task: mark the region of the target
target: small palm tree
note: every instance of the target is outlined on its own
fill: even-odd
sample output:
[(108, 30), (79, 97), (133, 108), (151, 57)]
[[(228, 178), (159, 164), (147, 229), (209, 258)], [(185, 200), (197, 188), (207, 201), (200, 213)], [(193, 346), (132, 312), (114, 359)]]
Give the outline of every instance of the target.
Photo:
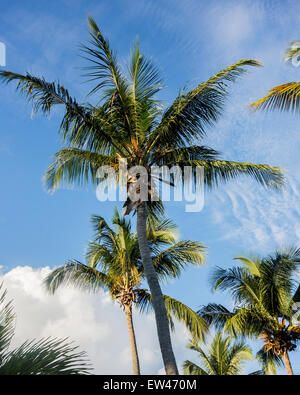
[(234, 335), (248, 336), (264, 340), (263, 349), (258, 353), (258, 357), (263, 364), (266, 371), (274, 372), (276, 365), (283, 361), (288, 374), (293, 374), (292, 368), (289, 357), (289, 352), (294, 351), (297, 343), (300, 338), (300, 324), (295, 319), (295, 303), (300, 301), (300, 292), (299, 283), (294, 278), (300, 263), (300, 249), (292, 248), (283, 251), (278, 251), (273, 255), (263, 259), (250, 259), (243, 257), (235, 258), (243, 263), (243, 267), (235, 267), (227, 270), (219, 268), (214, 272), (213, 281), (215, 288), (229, 291), (236, 305), (232, 312), (220, 304), (210, 304), (202, 308), (199, 312), (200, 316), (207, 319), (209, 323), (212, 323)]
[[(300, 104), (300, 82), (290, 82), (275, 87), (269, 90), (269, 92), (267, 95), (251, 104), (250, 107), (251, 107), (257, 110), (260, 109), (268, 111), (276, 110), (298, 112)], [(286, 61), (291, 60), (298, 59), (300, 55), (300, 42), (291, 42), (286, 52)]]
[[(142, 282), (145, 278), (145, 274), (138, 245), (137, 235), (131, 231), (130, 221), (120, 216), (116, 209), (112, 221), (113, 227), (109, 226), (101, 216), (93, 216), (92, 221), (96, 235), (95, 240), (89, 244), (87, 251), (88, 265), (75, 261), (70, 261), (65, 265), (52, 271), (45, 280), (45, 284), (48, 290), (53, 293), (62, 285), (72, 285), (90, 291), (96, 292), (101, 289), (108, 290), (113, 300), (117, 300), (125, 312), (130, 341), (133, 370), (133, 374), (140, 374), (140, 367), (132, 315), (133, 304), (142, 312), (152, 307), (152, 297), (147, 289), (142, 288)], [(150, 244), (151, 254), (156, 272), (160, 280), (178, 277), (182, 269), (188, 264), (200, 265), (204, 260), (204, 247), (199, 243), (188, 240), (175, 242), (175, 226), (169, 219), (158, 222), (148, 220), (148, 237)], [(206, 323), (191, 309), (174, 298), (163, 295), (171, 327), (173, 327), (172, 316), (182, 321), (196, 338), (202, 338), (207, 328)]]
[[(218, 332), (214, 337), (208, 349), (204, 349), (201, 345), (198, 340), (192, 339), (187, 347), (188, 348), (197, 352), (201, 362), (201, 366), (198, 365), (188, 360), (184, 361), (184, 373), (187, 375), (236, 375), (240, 374), (245, 362), (252, 359), (252, 353), (250, 348), (242, 342), (237, 340), (230, 336), (222, 336), (222, 333)], [(250, 374), (262, 374), (262, 371), (257, 371)]]
[(65, 339), (47, 338), (36, 341), (27, 341), (17, 348), (11, 350), (9, 346), (14, 334), (15, 324), (15, 315), (13, 312), (12, 301), (6, 303), (6, 291), (1, 291), (3, 285), (1, 283), (0, 288), (1, 293), (0, 298), (0, 375), (70, 375), (79, 374), (83, 375), (90, 374), (91, 367), (87, 361), (85, 353), (76, 351), (78, 347), (73, 345)]
[[(133, 51), (126, 73), (118, 63), (116, 55), (111, 49), (108, 41), (103, 36), (94, 20), (90, 16), (88, 20), (91, 39), (88, 46), (82, 47), (89, 64), (86, 77), (95, 84), (90, 94), (100, 94), (97, 98), (97, 105), (79, 104), (62, 85), (29, 74), (23, 75), (7, 71), (0, 71), (0, 77), (4, 82), (17, 81), (17, 89), (32, 101), (34, 110), (48, 114), (55, 105), (61, 105), (66, 109), (60, 129), (65, 147), (56, 154), (55, 159), (45, 175), (48, 188), (53, 191), (64, 182), (73, 186), (74, 182), (81, 184), (90, 180), (97, 185), (99, 181), (97, 170), (102, 166), (110, 166), (118, 173), (117, 182), (121, 179), (119, 158), (127, 161), (128, 167), (141, 166), (147, 171), (150, 186), (156, 183), (158, 179), (152, 179), (151, 166), (177, 166), (183, 170), (185, 166), (204, 168), (204, 182), (209, 187), (216, 186), (220, 183), (244, 175), (250, 176), (266, 187), (280, 187), (284, 180), (280, 169), (263, 164), (255, 164), (226, 161), (220, 158), (220, 154), (213, 149), (205, 146), (201, 141), (206, 133), (206, 128), (214, 124), (221, 114), (228, 91), (228, 83), (235, 81), (242, 74), (248, 66), (260, 66), (257, 61), (244, 59), (222, 70), (190, 91), (180, 93), (172, 104), (164, 110), (157, 97), (162, 81), (158, 71), (151, 61), (141, 54), (138, 43)], [(150, 211), (161, 208), (160, 201), (150, 201), (155, 192), (150, 189), (148, 201), (140, 200), (134, 203), (128, 198), (125, 204), (127, 214), (134, 208), (137, 215), (137, 236), (146, 278), (152, 295), (159, 342), (164, 363), (166, 374), (179, 374), (172, 347), (168, 320), (161, 288), (153, 264), (147, 236), (146, 221)], [(128, 178), (128, 191), (136, 188), (136, 178)]]

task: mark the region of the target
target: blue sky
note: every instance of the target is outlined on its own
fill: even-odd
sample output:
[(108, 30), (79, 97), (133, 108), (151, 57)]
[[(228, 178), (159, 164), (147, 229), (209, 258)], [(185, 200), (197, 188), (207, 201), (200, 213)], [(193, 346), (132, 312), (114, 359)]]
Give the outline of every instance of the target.
[[(281, 83), (300, 80), (300, 69), (283, 62), (283, 53), (289, 41), (299, 40), (300, 3), (296, 1), (241, 1), (163, 0), (93, 1), (89, 0), (33, 1), (8, 1), (1, 7), (0, 22), (0, 40), (7, 45), (7, 69), (20, 73), (29, 72), (53, 80), (58, 79), (78, 99), (84, 101), (89, 86), (82, 83), (80, 67), (85, 63), (79, 56), (78, 45), (88, 39), (86, 17), (90, 13), (118, 53), (121, 64), (125, 64), (135, 40), (139, 37), (141, 50), (157, 63), (164, 77), (165, 88), (161, 95), (166, 105), (172, 102), (180, 89), (196, 85), (222, 68), (243, 58), (253, 58), (262, 62), (264, 67), (252, 70), (233, 85), (223, 116), (216, 126), (208, 130), (204, 143), (222, 152), (225, 159), (276, 165), (286, 169), (289, 185), (283, 193), (265, 191), (255, 183), (244, 179), (229, 183), (206, 195), (204, 210), (199, 213), (185, 213), (183, 205), (172, 202), (166, 205), (168, 214), (179, 225), (181, 238), (198, 240), (208, 247), (208, 258), (204, 268), (187, 270), (180, 280), (166, 286), (165, 291), (195, 308), (212, 301), (224, 302), (224, 295), (212, 293), (207, 279), (214, 266), (231, 267), (233, 257), (252, 253), (264, 255), (281, 246), (299, 242), (300, 234), (299, 172), (300, 168), (299, 147), (299, 116), (290, 114), (268, 114), (251, 112), (246, 106), (264, 94), (270, 88)], [(85, 245), (91, 237), (89, 218), (91, 214), (103, 215), (109, 221), (114, 207), (113, 203), (99, 203), (92, 189), (59, 190), (53, 195), (46, 194), (42, 182), (42, 177), (54, 154), (61, 146), (57, 133), (61, 113), (58, 109), (49, 119), (37, 115), (32, 119), (30, 105), (25, 105), (24, 99), (15, 94), (13, 85), (0, 87), (0, 156), (1, 160), (0, 231), (0, 263), (3, 273), (8, 273), (16, 267), (29, 267), (35, 270), (47, 266), (51, 268), (62, 264), (68, 259), (82, 259)], [(299, 366), (300, 358), (296, 354), (291, 356), (296, 373), (300, 373)]]

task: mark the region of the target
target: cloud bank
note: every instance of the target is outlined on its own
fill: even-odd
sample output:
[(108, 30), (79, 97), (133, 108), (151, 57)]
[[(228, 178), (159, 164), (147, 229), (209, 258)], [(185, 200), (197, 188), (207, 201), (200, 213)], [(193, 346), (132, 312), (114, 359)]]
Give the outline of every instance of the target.
[[(113, 304), (108, 293), (102, 292), (98, 294), (88, 294), (72, 288), (62, 288), (54, 295), (46, 294), (41, 282), (50, 271), (49, 267), (34, 269), (28, 266), (19, 266), (0, 276), (0, 281), (8, 291), (8, 299), (12, 299), (17, 318), (15, 336), (11, 345), (12, 347), (20, 345), (24, 340), (51, 336), (62, 338), (68, 338), (76, 343), (81, 349), (86, 351), (96, 374), (132, 374), (130, 349), (125, 316), (118, 304)], [(154, 318), (152, 314), (147, 314), (140, 315), (136, 312), (134, 319), (142, 374), (160, 374), (164, 372), (157, 340)], [(174, 349), (180, 366), (184, 360), (189, 357), (191, 352), (185, 349), (189, 336), (184, 327), (178, 323), (173, 339)]]

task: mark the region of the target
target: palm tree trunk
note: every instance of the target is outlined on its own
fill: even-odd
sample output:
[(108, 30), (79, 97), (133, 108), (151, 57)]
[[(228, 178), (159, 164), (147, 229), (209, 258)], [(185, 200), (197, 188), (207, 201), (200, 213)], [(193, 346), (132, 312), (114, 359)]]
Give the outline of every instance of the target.
[(146, 277), (151, 293), (153, 306), (155, 314), (158, 338), (166, 373), (168, 375), (178, 375), (178, 371), (172, 347), (169, 325), (163, 296), (153, 264), (147, 237), (147, 228), (146, 230), (147, 214), (146, 203), (142, 202), (137, 209), (137, 230), (138, 242)]
[(136, 341), (135, 334), (132, 317), (132, 307), (130, 306), (125, 306), (125, 310), (127, 325), (129, 336), (131, 352), (133, 373), (135, 375), (140, 375), (140, 368), (138, 354)]
[(283, 360), (286, 370), (288, 374), (288, 375), (292, 375), (294, 374), (292, 368), (291, 364), (287, 350), (285, 350), (283, 354)]

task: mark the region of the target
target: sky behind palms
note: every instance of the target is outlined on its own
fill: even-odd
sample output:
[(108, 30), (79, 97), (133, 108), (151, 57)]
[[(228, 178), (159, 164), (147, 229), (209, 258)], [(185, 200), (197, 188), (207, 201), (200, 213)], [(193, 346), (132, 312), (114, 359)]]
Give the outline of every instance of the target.
[[(198, 240), (208, 247), (208, 262), (203, 268), (187, 270), (180, 280), (164, 286), (166, 293), (180, 299), (195, 309), (211, 301), (224, 302), (223, 294), (212, 294), (208, 281), (210, 270), (216, 265), (227, 267), (234, 265), (233, 256), (271, 253), (275, 248), (300, 241), (300, 220), (299, 185), (300, 181), (299, 132), (299, 115), (254, 113), (246, 107), (273, 86), (289, 81), (300, 81), (300, 69), (283, 62), (283, 53), (289, 41), (300, 39), (300, 3), (296, 1), (254, 1), (150, 0), (108, 1), (78, 0), (32, 1), (8, 1), (1, 8), (0, 21), (0, 39), (7, 47), (7, 69), (21, 73), (28, 71), (51, 80), (58, 79), (78, 99), (85, 101), (90, 84), (82, 84), (80, 67), (86, 64), (79, 56), (78, 45), (88, 39), (86, 16), (91, 14), (118, 53), (121, 64), (125, 65), (137, 36), (142, 52), (152, 57), (164, 76), (164, 89), (160, 96), (166, 105), (172, 102), (180, 89), (194, 86), (219, 70), (243, 58), (253, 58), (262, 62), (264, 67), (252, 70), (234, 84), (222, 118), (215, 127), (209, 129), (203, 143), (222, 152), (225, 159), (276, 165), (286, 169), (289, 184), (283, 193), (265, 191), (252, 181), (242, 179), (225, 185), (212, 192), (206, 193), (204, 210), (199, 213), (185, 213), (183, 204), (171, 202), (166, 205), (168, 215), (179, 225), (181, 238)], [(27, 322), (28, 329), (38, 337), (60, 328), (62, 335), (69, 335), (68, 326), (63, 325), (63, 307), (53, 299), (46, 300), (41, 291), (34, 291), (30, 281), (39, 281), (44, 267), (52, 268), (62, 264), (68, 259), (83, 259), (84, 248), (92, 236), (89, 220), (91, 214), (103, 215), (109, 222), (113, 212), (114, 202), (100, 203), (92, 189), (59, 190), (51, 196), (45, 192), (41, 179), (54, 154), (60, 146), (57, 130), (62, 113), (57, 109), (48, 120), (39, 115), (31, 117), (31, 107), (13, 91), (13, 85), (0, 87), (0, 155), (1, 159), (0, 232), (0, 263), (2, 271), (19, 303), (20, 322)], [(91, 297), (92, 326), (106, 325), (96, 306), (95, 297)], [(144, 360), (145, 369), (150, 372), (161, 367), (160, 360), (152, 355)], [(26, 320), (23, 306), (36, 297), (36, 309), (28, 310), (36, 319)], [(105, 310), (105, 322), (116, 320), (112, 327), (118, 330), (117, 322), (124, 317), (116, 310), (115, 315)], [(39, 311), (45, 307), (44, 302), (53, 309), (53, 316), (40, 318)], [(75, 291), (75, 310), (80, 314), (84, 298)], [(98, 373), (104, 372), (109, 363), (95, 357)], [(183, 360), (185, 342), (181, 341), (176, 349), (179, 361)], [(291, 357), (296, 373), (300, 373), (299, 356), (295, 355)], [(116, 367), (122, 371), (126, 365), (126, 352), (122, 349), (125, 360)], [(137, 335), (142, 347), (144, 335), (138, 331)], [(137, 326), (142, 329), (144, 321), (138, 320)], [(72, 331), (73, 338), (83, 339), (79, 335)], [(82, 340), (87, 348), (93, 349), (91, 344)]]

